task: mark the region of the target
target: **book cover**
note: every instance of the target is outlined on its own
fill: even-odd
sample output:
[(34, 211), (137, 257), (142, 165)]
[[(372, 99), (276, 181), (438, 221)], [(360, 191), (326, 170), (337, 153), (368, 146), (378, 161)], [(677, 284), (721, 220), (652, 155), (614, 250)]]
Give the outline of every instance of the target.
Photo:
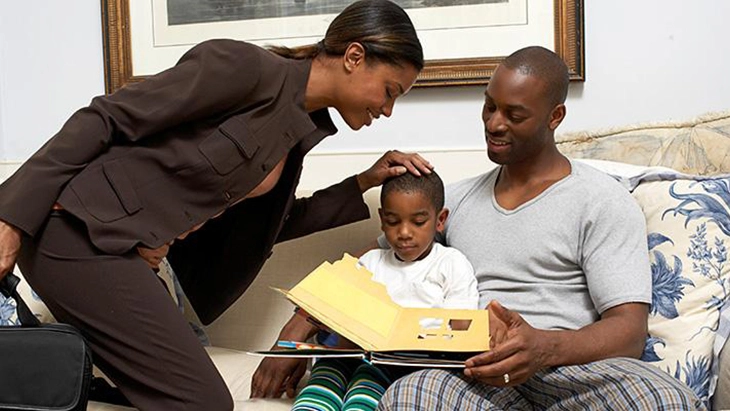
[(340, 356), (359, 357), (374, 363), (435, 367), (463, 367), (464, 360), (476, 354), (489, 350), (489, 333), (488, 312), (484, 310), (459, 310), (432, 308), (409, 308), (400, 306), (392, 301), (384, 285), (372, 280), (372, 274), (357, 262), (356, 258), (345, 254), (342, 259), (333, 263), (325, 262), (312, 272), (289, 291), (278, 289), (291, 301), (327, 327), (360, 347), (362, 351), (354, 350), (326, 349), (320, 346), (296, 345), (279, 350), (253, 352), (257, 355), (313, 357)]

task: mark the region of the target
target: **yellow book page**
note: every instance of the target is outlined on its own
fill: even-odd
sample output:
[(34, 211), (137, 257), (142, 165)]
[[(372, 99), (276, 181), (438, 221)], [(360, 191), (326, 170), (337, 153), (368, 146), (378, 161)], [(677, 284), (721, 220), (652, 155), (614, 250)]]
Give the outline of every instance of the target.
[(349, 316), (363, 325), (372, 330), (385, 339), (390, 333), (391, 325), (393, 324), (398, 313), (398, 310), (383, 304), (378, 299), (366, 294), (357, 292), (358, 290), (350, 284), (337, 284), (337, 288), (333, 286), (330, 293), (326, 299), (330, 306), (334, 309), (343, 312), (347, 312)]
[[(353, 320), (368, 328), (385, 339), (390, 335), (391, 326), (394, 324), (400, 308), (394, 304), (384, 304), (383, 300), (365, 292), (358, 285), (357, 277), (368, 276), (368, 281), (371, 274), (365, 269), (360, 270), (353, 266), (341, 265), (334, 268), (328, 265), (322, 265), (316, 271), (316, 275), (310, 275), (299, 283), (296, 287), (315, 295), (327, 303), (329, 309), (344, 313)], [(383, 292), (387, 294), (383, 286)]]
[[(346, 255), (342, 259), (332, 264), (325, 262), (288, 292), (284, 292), (291, 300), (336, 332), (369, 351), (404, 349), (446, 351), (488, 351), (489, 332), (487, 311), (482, 310), (458, 310), (403, 308), (394, 303), (390, 298), (384, 285), (373, 281), (371, 272), (359, 265), (354, 257)], [(452, 320), (471, 321), (468, 330), (450, 330), (446, 325)], [(439, 320), (439, 327), (423, 328), (434, 320)]]

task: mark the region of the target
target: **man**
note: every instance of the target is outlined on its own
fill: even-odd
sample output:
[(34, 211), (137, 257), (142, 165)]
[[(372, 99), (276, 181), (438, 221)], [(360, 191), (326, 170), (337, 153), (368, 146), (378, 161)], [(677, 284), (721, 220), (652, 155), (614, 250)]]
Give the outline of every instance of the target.
[(569, 82), (567, 67), (557, 55), (541, 47), (527, 47), (509, 56), (497, 69), (487, 87), (483, 114), (489, 159), (501, 166), (483, 175), (457, 183), (447, 189), (447, 207), (452, 211), (442, 241), (462, 251), (474, 266), (479, 285), (482, 305), (490, 309), (491, 350), (467, 360), (465, 371), (423, 370), (397, 381), (384, 395), (379, 410), (546, 409), (705, 409), (703, 405), (690, 390), (668, 374), (639, 361), (647, 333), (648, 305), (651, 301), (651, 277), (643, 215), (630, 195), (609, 177), (581, 163), (571, 162), (557, 150), (553, 134), (566, 115), (565, 101)]

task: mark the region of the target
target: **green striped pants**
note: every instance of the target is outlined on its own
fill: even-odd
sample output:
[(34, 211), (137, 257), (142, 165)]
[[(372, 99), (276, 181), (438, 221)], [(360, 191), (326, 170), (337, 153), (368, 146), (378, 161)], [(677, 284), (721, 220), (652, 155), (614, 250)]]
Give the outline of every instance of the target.
[(393, 382), (386, 372), (360, 360), (327, 358), (316, 361), (312, 369), (310, 379), (295, 400), (292, 410), (301, 411), (371, 411), (375, 410), (386, 389)]

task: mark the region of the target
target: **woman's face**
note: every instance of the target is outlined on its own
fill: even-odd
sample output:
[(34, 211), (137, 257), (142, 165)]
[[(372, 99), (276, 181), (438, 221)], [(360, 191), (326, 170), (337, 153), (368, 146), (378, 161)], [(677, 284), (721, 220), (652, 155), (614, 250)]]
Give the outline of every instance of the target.
[(369, 126), (373, 121), (381, 116), (390, 117), (396, 99), (409, 91), (416, 79), (418, 72), (416, 68), (408, 64), (400, 66), (362, 59), (351, 64), (349, 74), (341, 92), (338, 101), (335, 107), (351, 129), (357, 130), (364, 126)]

